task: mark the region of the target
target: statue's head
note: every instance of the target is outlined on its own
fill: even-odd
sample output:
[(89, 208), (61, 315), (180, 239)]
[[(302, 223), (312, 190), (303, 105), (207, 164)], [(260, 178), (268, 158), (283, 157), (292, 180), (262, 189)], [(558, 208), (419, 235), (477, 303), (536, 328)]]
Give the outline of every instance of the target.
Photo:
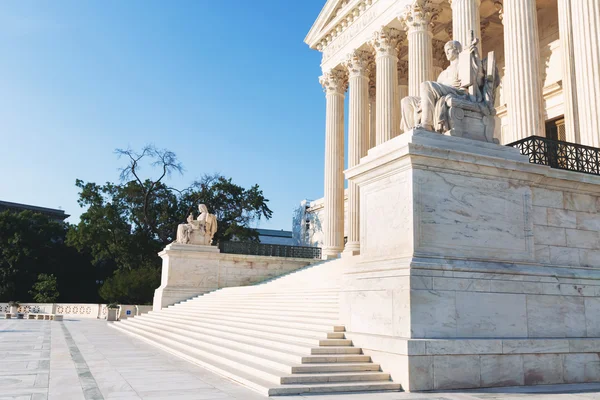
[(198, 208), (201, 214), (202, 213), (207, 213), (208, 215), (208, 210), (205, 204), (200, 204), (199, 203)]
[(453, 61), (457, 59), (459, 55), (462, 51), (462, 46), (460, 42), (452, 40), (453, 41), (449, 41), (445, 44), (444, 49), (446, 56), (449, 61)]

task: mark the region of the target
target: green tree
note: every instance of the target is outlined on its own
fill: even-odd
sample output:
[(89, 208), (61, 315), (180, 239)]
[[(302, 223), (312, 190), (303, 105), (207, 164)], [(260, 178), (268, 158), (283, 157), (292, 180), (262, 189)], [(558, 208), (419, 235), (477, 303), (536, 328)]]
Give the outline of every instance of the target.
[(29, 293), (32, 295), (35, 302), (44, 303), (52, 303), (56, 302), (59, 296), (57, 281), (56, 277), (52, 274), (45, 274), (43, 273), (38, 275), (37, 282), (33, 285), (32, 289)]
[(40, 274), (53, 275), (64, 289), (59, 297), (60, 301), (91, 302), (98, 302), (96, 279), (104, 279), (95, 275), (103, 270), (92, 267), (89, 256), (65, 245), (65, 239), (68, 225), (55, 221), (44, 215), (30, 211), (24, 211), (19, 213), (5, 211), (0, 214), (0, 300), (18, 299), (22, 301), (29, 301), (33, 299), (30, 291), (37, 280)]
[[(204, 203), (217, 217), (219, 224), (214, 240), (228, 240), (235, 237), (241, 240), (257, 240), (258, 234), (250, 225), (262, 218), (269, 219), (272, 213), (260, 188), (256, 185), (246, 189), (219, 175), (206, 175), (186, 189), (180, 190), (167, 186), (166, 180), (174, 173), (183, 173), (183, 167), (173, 152), (148, 146), (140, 152), (129, 150), (116, 150), (117, 154), (127, 160), (126, 166), (121, 169), (120, 183), (107, 182), (103, 185), (77, 180), (76, 184), (80, 191), (78, 203), (87, 210), (81, 215), (81, 221), (67, 233), (68, 243), (81, 251), (89, 251), (95, 265), (102, 265), (116, 271), (112, 278), (104, 283), (99, 295), (108, 301), (131, 302), (135, 299), (144, 303), (151, 301), (153, 291), (158, 285), (152, 276), (159, 277), (161, 261), (156, 254), (175, 239), (177, 225), (185, 221), (190, 213), (196, 211), (198, 203)], [(131, 277), (143, 278), (147, 285), (154, 285), (143, 290), (132, 287), (128, 292), (124, 282), (131, 282)], [(155, 179), (141, 176), (142, 167), (149, 166), (158, 172)], [(125, 271), (143, 270), (129, 275)]]
[(160, 284), (160, 271), (154, 268), (140, 268), (133, 270), (117, 270), (112, 277), (107, 279), (100, 289), (100, 296), (107, 301), (123, 304), (151, 304), (154, 291)]

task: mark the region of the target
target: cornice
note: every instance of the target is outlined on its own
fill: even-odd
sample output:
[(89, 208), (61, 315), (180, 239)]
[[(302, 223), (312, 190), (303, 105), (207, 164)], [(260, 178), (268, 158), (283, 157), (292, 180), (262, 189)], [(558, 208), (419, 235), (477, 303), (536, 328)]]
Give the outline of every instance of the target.
[(338, 15), (332, 20), (324, 26), (318, 24), (325, 24), (332, 14), (336, 10), (339, 3), (335, 3), (336, 7), (330, 8), (326, 14), (325, 7), (313, 27), (305, 39), (305, 42), (313, 49), (321, 51), (338, 36), (351, 26), (353, 22), (368, 10), (379, 0), (349, 0), (347, 5), (344, 7), (343, 12)]

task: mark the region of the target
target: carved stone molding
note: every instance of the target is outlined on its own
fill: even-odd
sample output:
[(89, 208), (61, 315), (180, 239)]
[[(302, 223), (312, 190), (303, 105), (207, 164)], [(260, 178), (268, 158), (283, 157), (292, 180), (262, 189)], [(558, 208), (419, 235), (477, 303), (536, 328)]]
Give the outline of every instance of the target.
[(348, 71), (349, 77), (360, 76), (370, 76), (370, 70), (373, 58), (372, 53), (362, 50), (356, 50), (349, 54), (344, 65)]
[(405, 29), (409, 32), (416, 31), (431, 30), (433, 24), (437, 19), (441, 10), (439, 7), (433, 7), (431, 0), (416, 0), (411, 4), (406, 6), (405, 10), (399, 19)]
[(348, 76), (346, 72), (338, 69), (334, 69), (324, 73), (319, 79), (319, 81), (323, 87), (324, 91), (328, 94), (332, 93), (343, 94), (347, 91), (348, 87)]
[(407, 81), (408, 77), (408, 61), (406, 61), (400, 60), (402, 61), (398, 61), (397, 69), (398, 73), (398, 81), (401, 82)]
[(370, 44), (375, 50), (377, 56), (381, 56), (385, 55), (397, 57), (398, 53), (397, 47), (400, 42), (405, 38), (402, 32), (396, 29), (387, 27), (382, 27), (380, 30), (375, 32), (373, 38), (370, 42)]
[(374, 0), (362, 0), (357, 3), (355, 7), (349, 7), (350, 1), (343, 3), (337, 11), (334, 20), (340, 18), (341, 18), (338, 23), (331, 27), (324, 38), (316, 46), (317, 50), (322, 51), (335, 39), (339, 36), (346, 30), (362, 15), (372, 6)]

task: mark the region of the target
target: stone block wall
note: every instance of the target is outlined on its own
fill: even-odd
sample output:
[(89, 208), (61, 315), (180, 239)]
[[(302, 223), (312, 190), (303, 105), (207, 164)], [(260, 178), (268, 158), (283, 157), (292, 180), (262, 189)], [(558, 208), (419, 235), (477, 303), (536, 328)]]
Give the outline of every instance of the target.
[(600, 177), (529, 164), (529, 159), (509, 148), (455, 139), (413, 130), (372, 149), (358, 166), (346, 172), (350, 179), (356, 179), (361, 188), (361, 257), (346, 269), (341, 300), (342, 320), (346, 325), (347, 335), (409, 391), (457, 389), (498, 386), (600, 382)]
[(600, 197), (560, 190), (551, 190), (540, 188), (533, 188), (533, 207), (534, 237), (536, 260), (541, 263), (565, 266), (600, 269)]

